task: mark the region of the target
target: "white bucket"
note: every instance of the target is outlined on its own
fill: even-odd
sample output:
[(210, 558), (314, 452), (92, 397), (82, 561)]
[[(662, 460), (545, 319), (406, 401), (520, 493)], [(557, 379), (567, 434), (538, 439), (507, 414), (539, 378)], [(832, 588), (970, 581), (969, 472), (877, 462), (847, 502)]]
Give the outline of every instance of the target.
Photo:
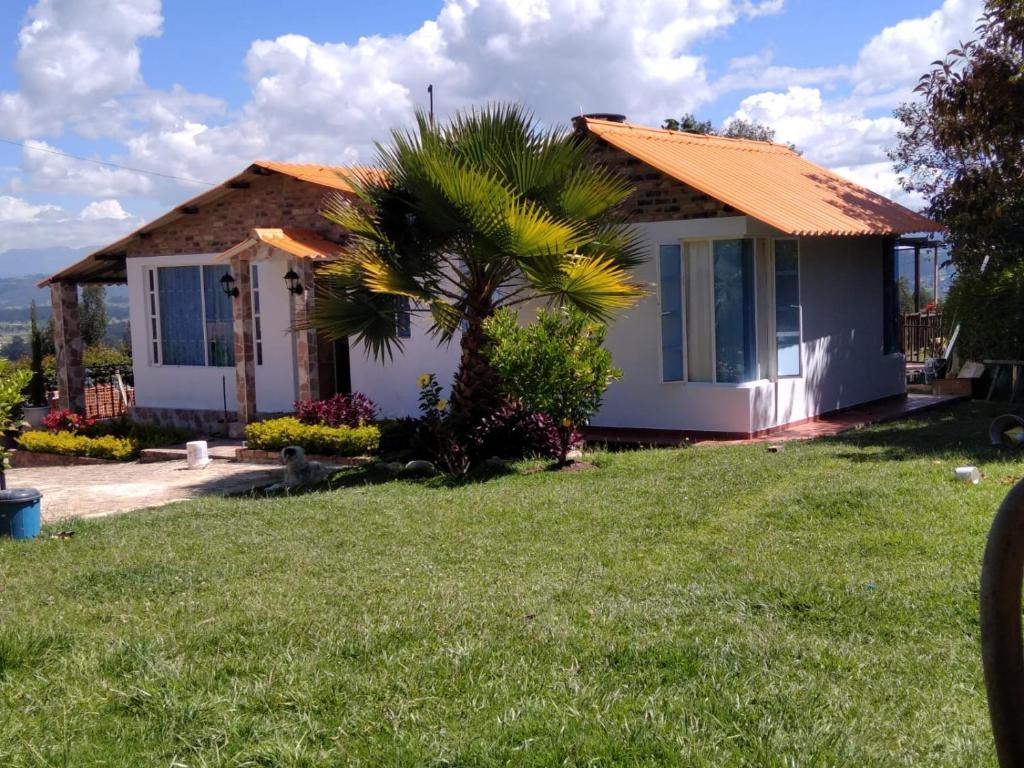
[(211, 461), (208, 452), (208, 445), (206, 441), (191, 441), (186, 444), (188, 469), (198, 469), (206, 467)]
[(955, 473), (958, 480), (971, 483), (972, 484), (979, 484), (981, 480), (981, 475), (978, 469), (973, 466), (964, 466), (955, 468)]

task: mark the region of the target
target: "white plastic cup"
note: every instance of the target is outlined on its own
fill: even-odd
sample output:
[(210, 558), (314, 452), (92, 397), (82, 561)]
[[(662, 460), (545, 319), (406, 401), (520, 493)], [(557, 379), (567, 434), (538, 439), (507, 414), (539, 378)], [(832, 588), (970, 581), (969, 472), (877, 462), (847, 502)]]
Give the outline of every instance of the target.
[(981, 479), (981, 475), (978, 469), (973, 466), (963, 466), (955, 468), (955, 474), (958, 480), (964, 482), (968, 482), (975, 485), (980, 483)]
[(193, 441), (186, 443), (188, 469), (200, 469), (206, 467), (211, 461), (208, 452), (208, 445), (206, 441)]

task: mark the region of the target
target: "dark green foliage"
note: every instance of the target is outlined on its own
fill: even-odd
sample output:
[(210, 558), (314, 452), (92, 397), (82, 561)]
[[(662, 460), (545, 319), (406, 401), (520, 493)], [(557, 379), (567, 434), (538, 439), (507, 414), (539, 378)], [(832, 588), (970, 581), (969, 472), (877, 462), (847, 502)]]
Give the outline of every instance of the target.
[(902, 106), (895, 113), (903, 123), (898, 145), (891, 154), (904, 187), (929, 199), (927, 212), (946, 228), (957, 273), (949, 298), (962, 325), (965, 348), (978, 357), (1024, 358), (1021, 329), (1020, 286), (1024, 276), (1024, 4), (1010, 0), (989, 0), (975, 39), (957, 48), (923, 76), (917, 89), (923, 100)]
[(101, 285), (87, 285), (81, 290), (80, 325), (83, 343), (88, 347), (105, 344), (108, 324), (108, 317), (105, 296), (105, 287)]
[(44, 339), (43, 330), (39, 327), (36, 304), (33, 300), (30, 309), (31, 356), (30, 367), (32, 377), (27, 392), (27, 401), (28, 405), (37, 407), (47, 405), (47, 395), (46, 380), (43, 363), (44, 353)]
[(622, 377), (622, 373), (612, 365), (611, 355), (603, 346), (606, 329), (604, 325), (570, 308), (560, 310), (538, 310), (534, 324), (524, 327), (519, 325), (517, 314), (504, 309), (486, 322), (488, 340), (487, 355), (498, 376), (503, 393), (521, 403), (527, 410), (545, 415), (559, 428), (562, 438), (559, 459), (564, 463), (570, 447), (574, 427), (585, 425), (599, 408), (605, 391), (611, 382)]

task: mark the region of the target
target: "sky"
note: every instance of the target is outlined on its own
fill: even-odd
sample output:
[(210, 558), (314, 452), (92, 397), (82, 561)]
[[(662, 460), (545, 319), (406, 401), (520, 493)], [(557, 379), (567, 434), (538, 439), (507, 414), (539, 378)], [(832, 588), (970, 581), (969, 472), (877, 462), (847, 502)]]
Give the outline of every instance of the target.
[[(522, 101), (546, 125), (565, 125), (580, 112), (617, 112), (649, 126), (690, 112), (719, 124), (733, 118), (754, 119), (774, 127), (779, 141), (794, 143), (808, 158), (914, 208), (924, 203), (901, 190), (886, 154), (899, 128), (892, 109), (914, 97), (913, 87), (932, 61), (972, 36), (982, 0), (524, 0), (359, 0), (1, 0), (0, 5), (0, 249), (103, 245), (237, 172), (256, 159), (342, 164), (373, 161), (374, 141), (386, 141), (391, 129), (408, 126), (433, 83), (437, 115), (495, 100)], [(66, 158), (55, 151), (163, 174), (155, 175)]]

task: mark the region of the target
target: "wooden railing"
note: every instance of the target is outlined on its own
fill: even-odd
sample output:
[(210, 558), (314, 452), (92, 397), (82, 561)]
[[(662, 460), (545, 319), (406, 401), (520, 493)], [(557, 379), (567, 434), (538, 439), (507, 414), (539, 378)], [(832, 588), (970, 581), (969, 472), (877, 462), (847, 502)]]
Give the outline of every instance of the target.
[(928, 358), (940, 357), (943, 353), (948, 331), (945, 325), (942, 313), (925, 313), (908, 313), (900, 315), (900, 337), (902, 341), (902, 348), (907, 361), (912, 362), (923, 362)]
[(96, 384), (84, 388), (86, 416), (94, 419), (115, 418), (121, 416), (134, 404), (134, 386), (125, 386), (124, 392), (115, 384)]

